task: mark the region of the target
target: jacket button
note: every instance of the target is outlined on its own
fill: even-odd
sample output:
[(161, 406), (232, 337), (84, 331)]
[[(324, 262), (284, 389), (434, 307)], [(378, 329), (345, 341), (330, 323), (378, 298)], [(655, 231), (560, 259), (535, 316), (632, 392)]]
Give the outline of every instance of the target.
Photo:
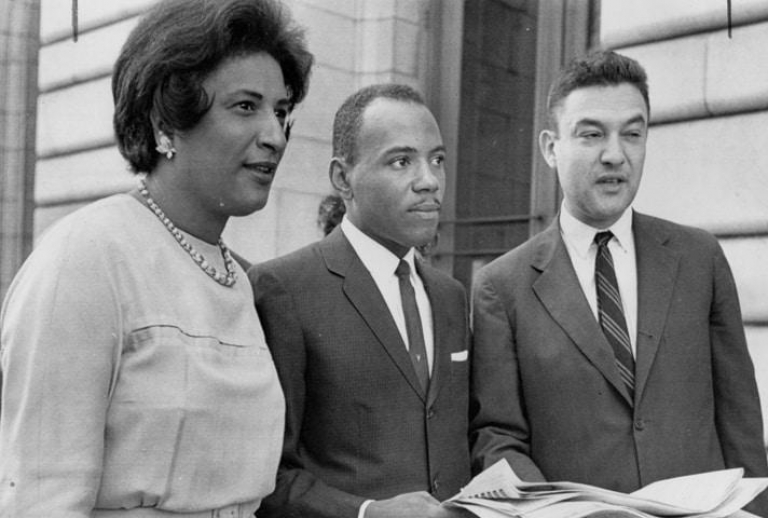
[(436, 478), (435, 478), (432, 483), (432, 492), (435, 493), (439, 490), (440, 484), (438, 479)]
[(634, 424), (635, 429), (639, 431), (641, 431), (645, 429), (645, 423), (643, 419), (637, 419)]
[(431, 407), (427, 412), (427, 418), (430, 419), (434, 418), (435, 414), (435, 412)]

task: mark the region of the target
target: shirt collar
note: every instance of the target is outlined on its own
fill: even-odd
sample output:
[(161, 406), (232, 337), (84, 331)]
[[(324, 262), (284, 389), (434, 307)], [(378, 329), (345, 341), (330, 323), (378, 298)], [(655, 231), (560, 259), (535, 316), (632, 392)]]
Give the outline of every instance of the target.
[[(363, 264), (375, 279), (384, 279), (395, 275), (395, 271), (400, 259), (385, 247), (363, 232), (350, 221), (345, 214), (340, 225), (342, 231), (359, 257)], [(411, 247), (403, 258), (409, 265), (411, 269), (411, 275), (413, 276), (415, 272), (415, 264), (414, 249)]]
[(630, 208), (624, 211), (620, 218), (611, 226), (605, 229), (598, 229), (590, 226), (582, 222), (570, 214), (562, 203), (560, 213), (560, 227), (564, 240), (568, 242), (570, 248), (582, 257), (587, 257), (590, 247), (593, 243), (595, 234), (601, 231), (609, 230), (614, 234), (615, 239), (623, 250), (629, 251), (632, 241), (632, 228), (633, 210)]

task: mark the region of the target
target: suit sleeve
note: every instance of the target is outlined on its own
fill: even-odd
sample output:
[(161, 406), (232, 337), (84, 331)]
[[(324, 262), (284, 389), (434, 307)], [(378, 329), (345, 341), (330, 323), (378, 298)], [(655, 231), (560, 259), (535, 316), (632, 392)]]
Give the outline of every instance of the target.
[(530, 432), (525, 410), (516, 349), (514, 325), (514, 310), (511, 299), (505, 301), (496, 288), (490, 275), (481, 271), (473, 287), (472, 327), (474, 339), (472, 357), (470, 383), (470, 442), (473, 473), (478, 473), (505, 457), (520, 478), (527, 481), (545, 481), (544, 476), (530, 457)]
[[(714, 281), (713, 302), (710, 317), (710, 333), (713, 359), (714, 397), (716, 425), (727, 467), (744, 467), (746, 477), (768, 477), (768, 467), (763, 439), (763, 422), (753, 366), (746, 344), (737, 292), (731, 271), (722, 250), (718, 244), (713, 261)], [(768, 491), (757, 497), (747, 509), (761, 516), (768, 516)]]
[(283, 451), (278, 471), (275, 491), (263, 501), (256, 515), (260, 518), (312, 517), (317, 518), (356, 518), (360, 507), (366, 499), (339, 490), (326, 484), (307, 469), (301, 450), (301, 433), (307, 387), (305, 381), (307, 358), (303, 331), (292, 296), (277, 275), (256, 265), (248, 274), (254, 290), (256, 306), (286, 399), (286, 421)]

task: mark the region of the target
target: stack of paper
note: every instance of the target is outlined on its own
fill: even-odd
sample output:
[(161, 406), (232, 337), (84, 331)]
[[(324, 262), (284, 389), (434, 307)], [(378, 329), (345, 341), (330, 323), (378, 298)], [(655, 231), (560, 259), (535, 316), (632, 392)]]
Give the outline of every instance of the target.
[(585, 484), (570, 482), (522, 482), (506, 461), (501, 460), (477, 476), (459, 493), (442, 505), (461, 507), (481, 518), (579, 518), (587, 517), (638, 518), (672, 517), (679, 518), (717, 518), (754, 516), (739, 510), (768, 486), (768, 478), (744, 478), (741, 468), (716, 471), (658, 481), (630, 494), (608, 490)]

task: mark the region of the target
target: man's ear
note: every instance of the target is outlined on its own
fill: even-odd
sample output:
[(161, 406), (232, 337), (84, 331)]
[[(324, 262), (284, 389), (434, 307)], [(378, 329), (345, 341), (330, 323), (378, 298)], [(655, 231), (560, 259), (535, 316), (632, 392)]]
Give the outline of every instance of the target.
[(348, 200), (352, 199), (352, 191), (349, 179), (349, 172), (351, 168), (343, 158), (333, 157), (331, 160), (329, 167), (329, 176), (331, 184), (334, 188), (344, 200)]
[(551, 168), (556, 169), (556, 159), (555, 144), (557, 140), (557, 136), (555, 132), (551, 130), (543, 130), (540, 134), (538, 139), (539, 147), (543, 157), (549, 166)]

